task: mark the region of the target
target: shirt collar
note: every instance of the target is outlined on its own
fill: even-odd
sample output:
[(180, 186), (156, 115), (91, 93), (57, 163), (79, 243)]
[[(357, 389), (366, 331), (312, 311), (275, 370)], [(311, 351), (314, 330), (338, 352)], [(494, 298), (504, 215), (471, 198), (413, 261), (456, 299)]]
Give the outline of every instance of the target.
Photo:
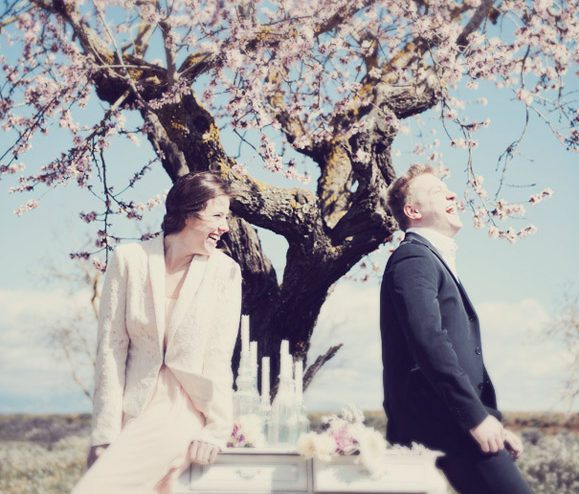
[(432, 229), (424, 227), (413, 227), (406, 230), (407, 233), (415, 233), (421, 236), (427, 240), (437, 249), (451, 269), (456, 273), (455, 260), (458, 247), (454, 239)]

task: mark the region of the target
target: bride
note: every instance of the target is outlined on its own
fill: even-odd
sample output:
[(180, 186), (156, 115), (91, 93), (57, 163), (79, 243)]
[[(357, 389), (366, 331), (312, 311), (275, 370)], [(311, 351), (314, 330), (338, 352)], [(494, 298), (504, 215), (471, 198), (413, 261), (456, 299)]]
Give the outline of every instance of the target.
[(87, 462), (89, 469), (73, 490), (73, 494), (123, 494), (170, 493), (172, 482), (193, 462), (206, 464), (214, 461), (220, 449), (224, 447), (232, 429), (232, 381), (231, 358), (237, 334), (241, 307), (241, 273), (237, 263), (216, 248), (220, 237), (227, 232), (230, 192), (226, 184), (213, 173), (189, 173), (179, 178), (168, 193), (161, 235), (151, 240), (118, 246), (108, 267), (100, 303), (91, 446)]

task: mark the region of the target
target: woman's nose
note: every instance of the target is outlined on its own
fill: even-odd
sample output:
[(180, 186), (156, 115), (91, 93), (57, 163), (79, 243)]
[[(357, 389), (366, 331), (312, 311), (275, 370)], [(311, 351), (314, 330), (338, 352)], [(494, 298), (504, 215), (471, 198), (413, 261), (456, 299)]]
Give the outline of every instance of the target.
[(219, 231), (220, 229), (223, 233), (227, 233), (230, 230), (227, 219), (224, 219), (220, 226), (219, 227)]

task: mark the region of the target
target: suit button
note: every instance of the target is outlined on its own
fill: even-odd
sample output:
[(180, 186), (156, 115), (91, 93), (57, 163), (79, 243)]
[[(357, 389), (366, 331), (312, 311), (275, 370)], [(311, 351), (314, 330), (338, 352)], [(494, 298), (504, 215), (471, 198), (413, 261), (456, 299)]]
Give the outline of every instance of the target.
[(484, 387), (484, 383), (480, 383), (477, 385), (478, 389), (482, 391), (482, 390)]
[(470, 322), (473, 322), (475, 319), (476, 318), (472, 315), (470, 315), (468, 319), (469, 319)]
[(481, 347), (477, 346), (475, 349), (475, 354), (477, 355), (481, 355), (482, 351), (481, 352)]

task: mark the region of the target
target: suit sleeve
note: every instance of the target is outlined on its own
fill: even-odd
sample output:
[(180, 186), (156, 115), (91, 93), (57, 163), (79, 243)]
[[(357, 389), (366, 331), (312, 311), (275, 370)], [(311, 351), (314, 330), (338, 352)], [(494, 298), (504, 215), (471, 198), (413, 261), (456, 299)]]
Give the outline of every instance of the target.
[(416, 362), (424, 375), (450, 412), (463, 429), (469, 430), (482, 422), (488, 414), (464, 370), (462, 369), (452, 343), (442, 325), (441, 315), (438, 297), (438, 273), (433, 261), (427, 254), (414, 249), (411, 253), (393, 265), (391, 289), (397, 318), (405, 323), (407, 330), (405, 334), (410, 349)]
[(120, 432), (122, 424), (122, 405), (125, 382), (126, 363), (129, 340), (126, 327), (126, 288), (127, 278), (126, 267), (119, 252), (115, 252), (108, 266), (102, 291), (99, 310), (95, 372), (95, 386), (93, 400), (93, 422), (91, 440), (91, 445), (109, 444), (117, 437)]
[(230, 269), (227, 286), (216, 308), (224, 314), (218, 320), (218, 326), (212, 336), (204, 361), (203, 375), (213, 382), (213, 395), (205, 413), (206, 425), (199, 436), (199, 440), (214, 444), (224, 450), (233, 428), (233, 375), (231, 366), (233, 351), (239, 328), (242, 294), (241, 290), (242, 280), (239, 266), (235, 263)]

